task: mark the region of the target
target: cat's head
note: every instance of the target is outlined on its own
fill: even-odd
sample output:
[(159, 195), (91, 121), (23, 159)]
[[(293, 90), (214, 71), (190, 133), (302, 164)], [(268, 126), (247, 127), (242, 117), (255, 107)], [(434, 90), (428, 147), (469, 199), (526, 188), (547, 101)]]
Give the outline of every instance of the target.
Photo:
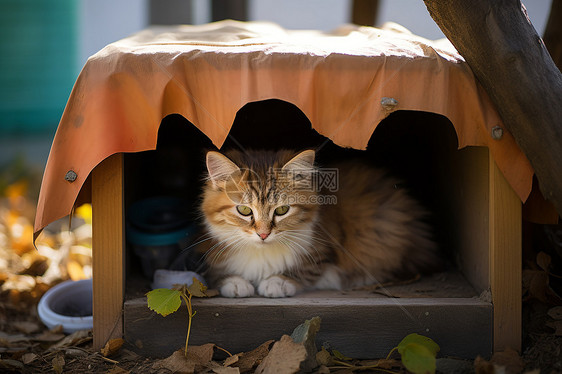
[(206, 158), (208, 177), (203, 196), (202, 211), (205, 222), (211, 234), (219, 241), (224, 241), (225, 245), (234, 249), (239, 244), (263, 245), (264, 249), (269, 245), (283, 243), (299, 245), (299, 237), (304, 237), (307, 231), (311, 230), (319, 210), (314, 198), (317, 193), (313, 185), (316, 171), (314, 165), (315, 151), (307, 150), (297, 154), (292, 151), (281, 151), (277, 152), (265, 151), (230, 152), (225, 155), (218, 152), (208, 152)]

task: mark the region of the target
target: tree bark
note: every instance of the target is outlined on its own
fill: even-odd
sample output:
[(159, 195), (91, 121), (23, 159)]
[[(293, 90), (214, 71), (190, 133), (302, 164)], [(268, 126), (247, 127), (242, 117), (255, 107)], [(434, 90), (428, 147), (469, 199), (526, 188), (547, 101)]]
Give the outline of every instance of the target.
[(424, 0), (429, 13), (437, 24), (467, 62), (495, 105), (506, 127), (513, 135), (518, 145), (528, 158), (535, 170), (543, 195), (554, 204), (559, 215), (562, 214), (562, 75), (551, 58), (543, 42), (531, 24), (519, 0)]

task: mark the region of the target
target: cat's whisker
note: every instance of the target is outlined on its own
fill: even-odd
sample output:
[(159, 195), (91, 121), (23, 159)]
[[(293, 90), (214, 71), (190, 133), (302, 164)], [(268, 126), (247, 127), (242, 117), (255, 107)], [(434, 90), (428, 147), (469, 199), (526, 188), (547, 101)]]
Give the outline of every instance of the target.
[(232, 251), (238, 253), (236, 254), (241, 254), (245, 248), (247, 244), (247, 242), (245, 241), (240, 241), (237, 245), (237, 246), (232, 249)]
[[(293, 239), (297, 240), (301, 240), (308, 248), (312, 248), (320, 258), (322, 256), (316, 247), (312, 245), (312, 242), (316, 242), (321, 244), (326, 243), (330, 243), (329, 241), (316, 238), (310, 234), (306, 234), (289, 231), (286, 231), (288, 236)], [(305, 250), (308, 254), (310, 252), (306, 250)]]
[(308, 230), (297, 230), (299, 231), (303, 231), (302, 233), (293, 231), (294, 230), (287, 230), (288, 234), (293, 236), (297, 236), (301, 238), (306, 240), (310, 240), (321, 244), (331, 244), (332, 242), (328, 240), (321, 238), (317, 237)]
[(293, 247), (292, 242), (286, 238), (279, 238), (278, 241), (291, 251), (295, 256), (295, 259), (300, 262), (301, 262), (301, 256), (299, 256), (300, 252), (301, 251)]
[[(235, 243), (235, 242), (230, 241), (233, 239), (229, 238), (227, 238), (218, 242), (208, 249), (203, 256), (203, 257), (206, 261), (210, 255), (214, 255), (211, 261), (212, 264), (216, 263), (223, 252)], [(218, 248), (219, 248), (218, 251), (214, 251)], [(212, 253), (215, 252), (217, 253)]]
[(210, 235), (207, 235), (208, 237), (197, 241), (197, 242), (194, 243), (185, 248), (182, 249), (182, 253), (189, 250), (194, 247), (200, 244), (213, 239), (214, 238)]
[[(304, 246), (297, 242), (298, 238), (284, 237), (285, 242), (284, 244), (291, 249), (294, 253), (299, 254), (304, 254), (304, 255), (309, 261), (311, 265), (316, 266), (317, 262), (310, 252)], [(291, 245), (295, 245), (299, 247), (296, 251), (295, 248)], [(305, 244), (309, 244), (306, 240), (300, 239), (301, 240), (305, 241)], [(315, 248), (313, 249), (319, 254)], [(312, 247), (308, 245), (307, 247), (309, 248)], [(297, 257), (300, 259), (301, 257), (302, 256)]]

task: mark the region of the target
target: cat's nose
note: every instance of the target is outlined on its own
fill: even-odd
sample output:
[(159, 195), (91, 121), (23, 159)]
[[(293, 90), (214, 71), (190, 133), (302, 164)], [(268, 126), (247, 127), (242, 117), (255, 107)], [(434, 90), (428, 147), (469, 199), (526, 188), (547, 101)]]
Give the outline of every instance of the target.
[(270, 233), (264, 232), (260, 233), (257, 233), (258, 236), (263, 240), (264, 240), (268, 237)]

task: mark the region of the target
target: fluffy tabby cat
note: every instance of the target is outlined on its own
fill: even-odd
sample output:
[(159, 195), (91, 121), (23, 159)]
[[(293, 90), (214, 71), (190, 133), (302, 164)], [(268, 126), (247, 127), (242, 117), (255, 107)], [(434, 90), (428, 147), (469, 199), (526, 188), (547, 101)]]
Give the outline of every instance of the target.
[(201, 206), (205, 224), (211, 239), (205, 251), (205, 257), (209, 266), (208, 279), (227, 297), (248, 297), (257, 294), (267, 297), (289, 297), (303, 289), (344, 289), (388, 281), (405, 274), (415, 274), (431, 267), (436, 263), (435, 246), (430, 237), (428, 226), (423, 221), (425, 211), (402, 190), (396, 188), (396, 182), (379, 170), (361, 164), (343, 163), (335, 166), (339, 171), (336, 191), (318, 190), (319, 170), (314, 166), (315, 151), (307, 150), (297, 154), (292, 151), (232, 151), (225, 155), (212, 151), (207, 154), (208, 179), (205, 187)]

